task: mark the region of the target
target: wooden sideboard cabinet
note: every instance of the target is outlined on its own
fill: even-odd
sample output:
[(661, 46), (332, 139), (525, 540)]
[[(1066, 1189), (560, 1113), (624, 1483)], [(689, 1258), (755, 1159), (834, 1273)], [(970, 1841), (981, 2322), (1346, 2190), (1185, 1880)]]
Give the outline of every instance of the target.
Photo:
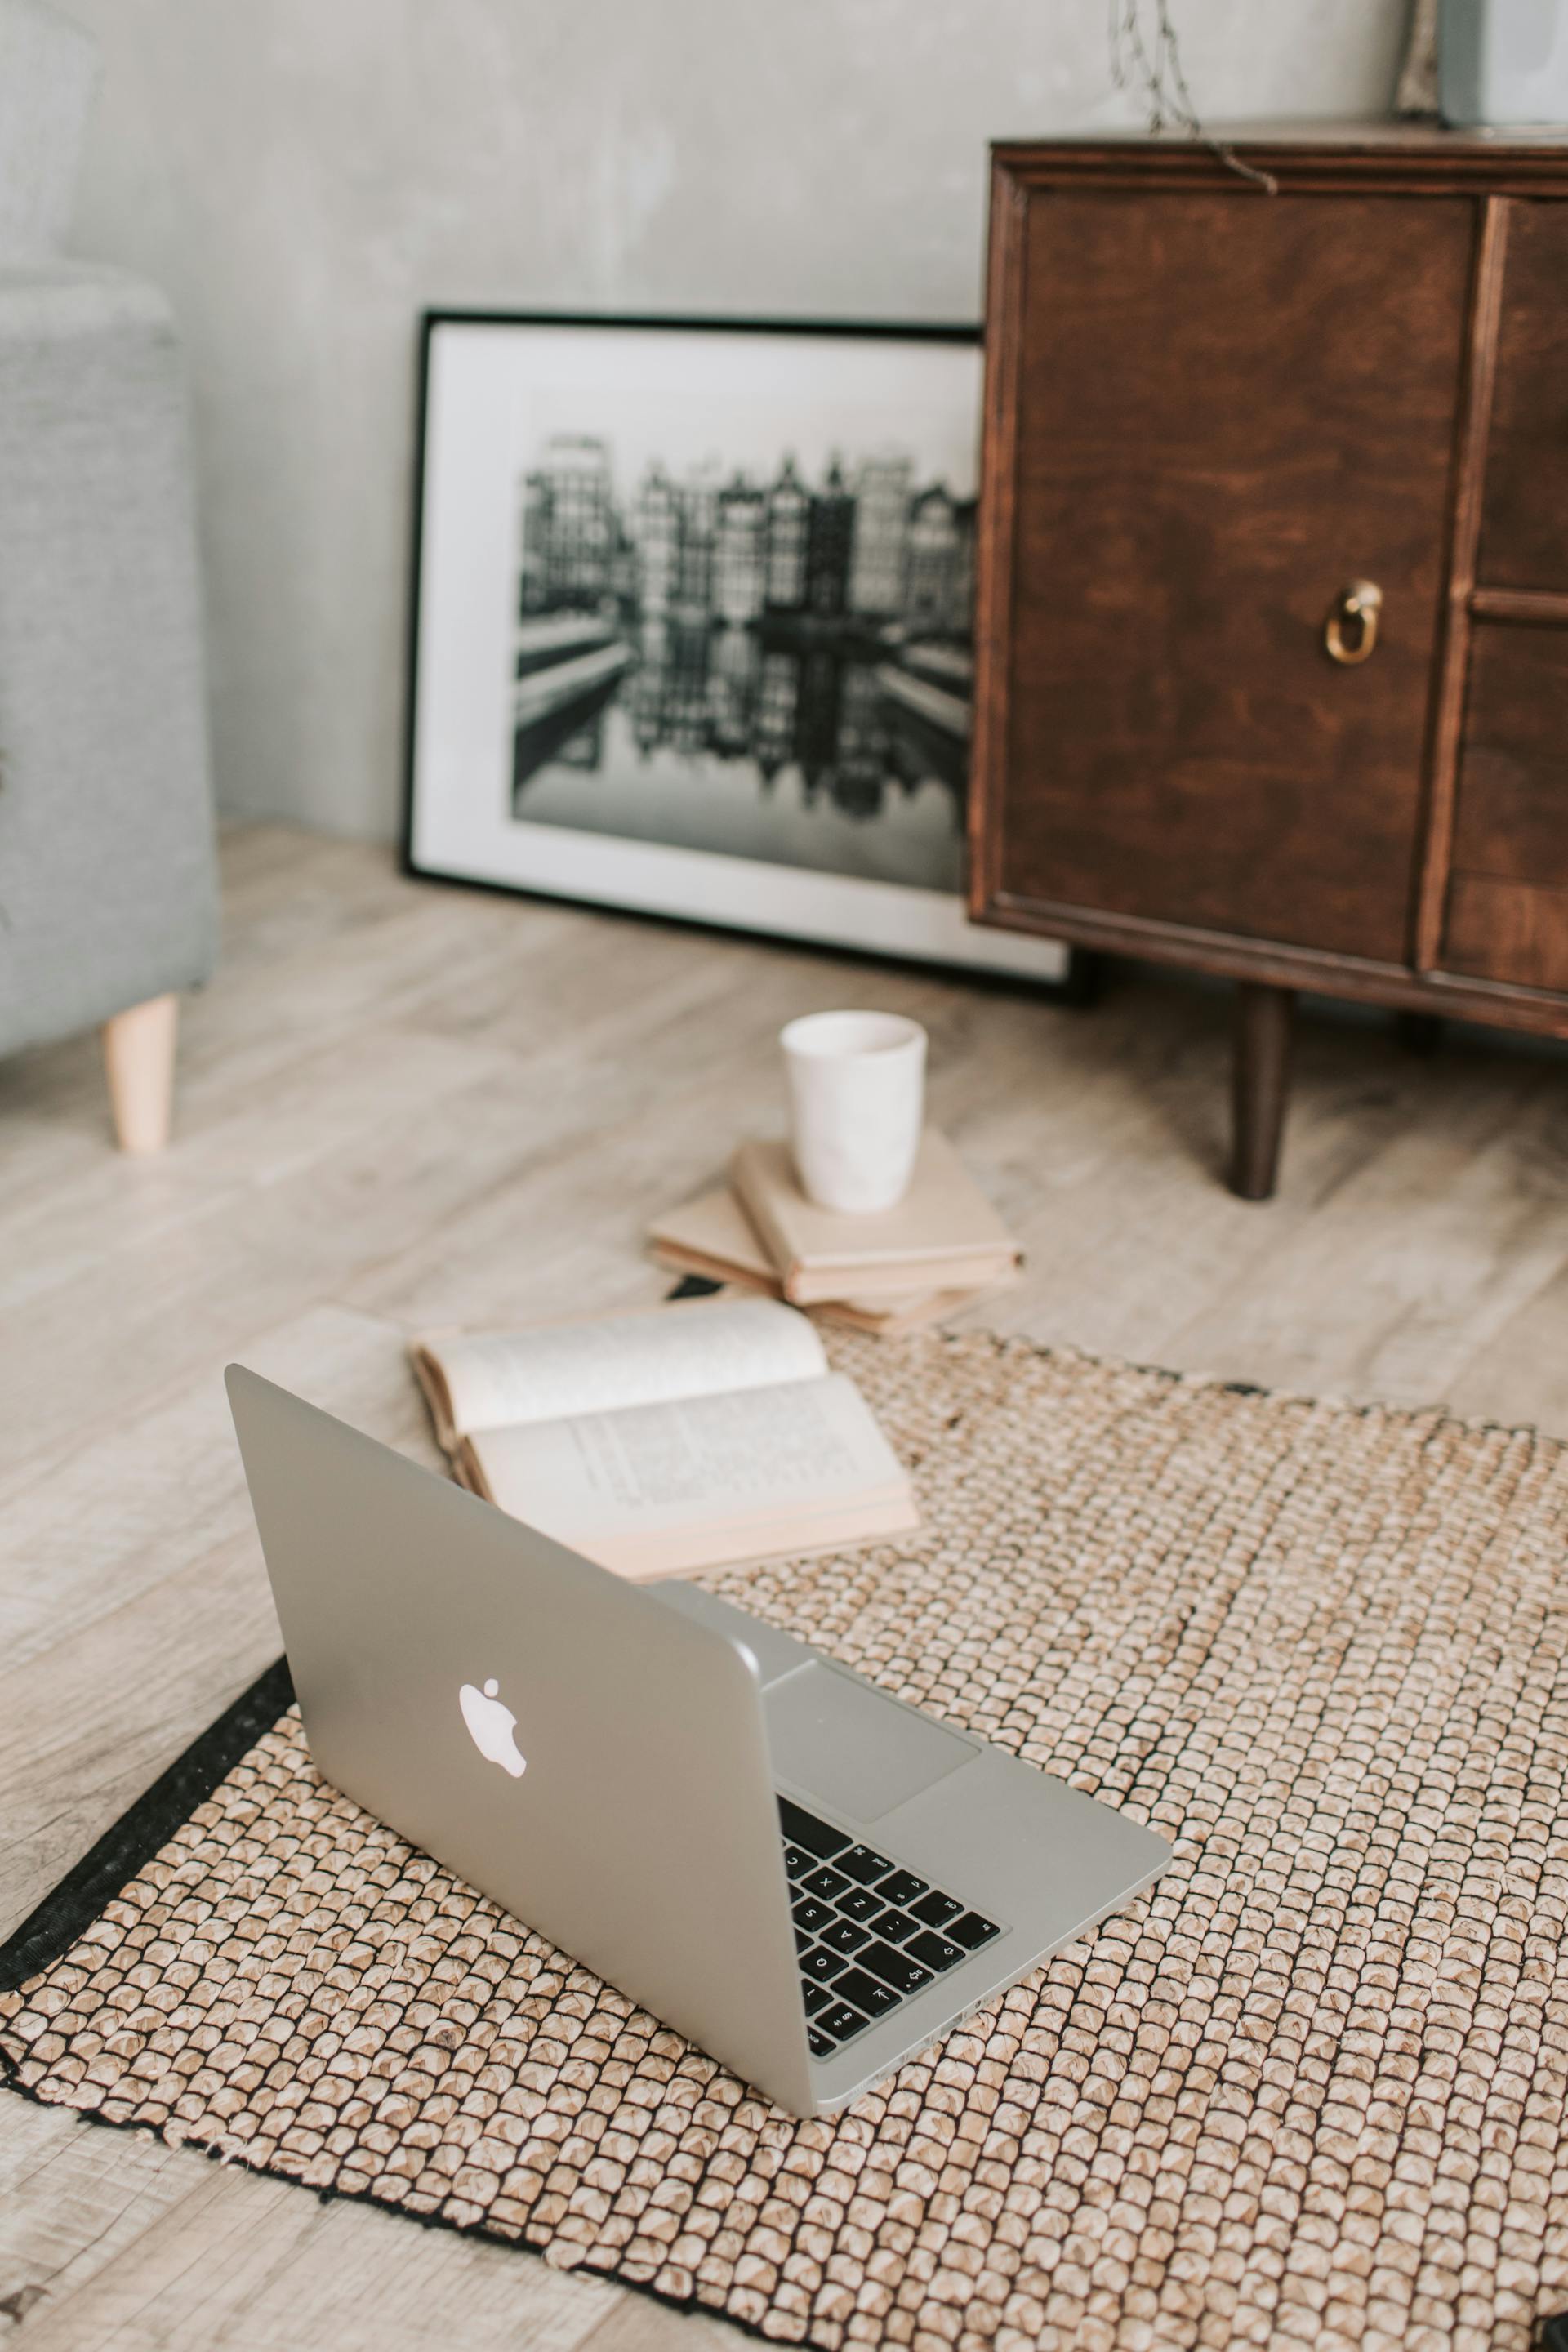
[(993, 150), (984, 457), (980, 520), (970, 911), (982, 920), (1230, 976), (1239, 982), (1233, 1186), (1251, 1199), (1272, 1192), (1286, 1093), (1291, 994), (1300, 989), (1568, 1036), (1568, 147), (1393, 129), (1237, 138), (1234, 150), (1273, 193), (1203, 146), (1168, 142), (1008, 143)]

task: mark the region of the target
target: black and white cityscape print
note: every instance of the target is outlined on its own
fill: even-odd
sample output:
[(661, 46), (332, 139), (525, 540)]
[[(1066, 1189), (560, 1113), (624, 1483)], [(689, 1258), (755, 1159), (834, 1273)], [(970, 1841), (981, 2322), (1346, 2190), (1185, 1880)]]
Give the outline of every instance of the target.
[(974, 505), (897, 450), (831, 459), (812, 476), (785, 453), (766, 472), (647, 463), (634, 482), (618, 483), (611, 442), (596, 436), (553, 434), (543, 442), (520, 484), (520, 569), (513, 686), (511, 804), (516, 819), (952, 892), (962, 887), (963, 807), (972, 709)]

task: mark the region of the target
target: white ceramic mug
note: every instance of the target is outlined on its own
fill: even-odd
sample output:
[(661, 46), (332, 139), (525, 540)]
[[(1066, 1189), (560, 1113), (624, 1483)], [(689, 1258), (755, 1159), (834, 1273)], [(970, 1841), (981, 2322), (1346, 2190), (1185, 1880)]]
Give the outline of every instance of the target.
[(797, 1174), (809, 1199), (837, 1213), (872, 1214), (890, 1210), (903, 1198), (912, 1173), (921, 1135), (927, 1035), (921, 1024), (901, 1015), (842, 1010), (805, 1016), (786, 1024), (781, 1034), (792, 1098), (792, 1142)]

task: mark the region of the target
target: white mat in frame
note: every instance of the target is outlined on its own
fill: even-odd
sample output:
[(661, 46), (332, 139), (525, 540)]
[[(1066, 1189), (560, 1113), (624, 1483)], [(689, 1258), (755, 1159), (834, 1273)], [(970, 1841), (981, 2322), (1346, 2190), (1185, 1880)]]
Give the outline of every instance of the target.
[[(805, 478), (821, 481), (835, 452), (891, 446), (908, 451), (915, 480), (973, 497), (982, 364), (977, 338), (968, 330), (597, 320), (436, 313), (426, 319), (407, 836), (410, 869), (838, 946), (1056, 982), (1068, 974), (1064, 947), (968, 924), (960, 888), (915, 884), (874, 869), (890, 842), (824, 805), (802, 824), (798, 772), (750, 802), (745, 819), (767, 847), (793, 824), (794, 838), (775, 855), (703, 846), (700, 822), (668, 809), (686, 840), (641, 837), (570, 814), (596, 791), (556, 767), (545, 775), (556, 814), (545, 824), (514, 814), (512, 752), (523, 478), (553, 436), (573, 435), (613, 451), (623, 499), (654, 457), (679, 472), (707, 453), (763, 471), (788, 452)], [(933, 791), (922, 796), (927, 835)], [(903, 818), (903, 794), (887, 803)]]

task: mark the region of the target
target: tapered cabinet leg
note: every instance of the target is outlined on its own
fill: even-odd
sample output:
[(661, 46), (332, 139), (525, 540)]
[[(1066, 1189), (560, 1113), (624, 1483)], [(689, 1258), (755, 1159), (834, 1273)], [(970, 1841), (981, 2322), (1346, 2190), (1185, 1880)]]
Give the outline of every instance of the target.
[(1405, 1052), (1415, 1056), (1426, 1057), (1435, 1054), (1442, 1044), (1443, 1022), (1440, 1015), (1411, 1011), (1402, 1011), (1396, 1014), (1396, 1029), (1399, 1044)]
[(1245, 982), (1237, 990), (1233, 1069), (1233, 1150), (1229, 1181), (1232, 1191), (1245, 1200), (1267, 1200), (1274, 1195), (1288, 1093), (1293, 1005), (1292, 991)]
[(132, 1007), (104, 1023), (102, 1034), (106, 1069), (114, 1127), (120, 1147), (130, 1154), (163, 1150), (169, 1139), (172, 1115), (179, 999), (171, 993)]

